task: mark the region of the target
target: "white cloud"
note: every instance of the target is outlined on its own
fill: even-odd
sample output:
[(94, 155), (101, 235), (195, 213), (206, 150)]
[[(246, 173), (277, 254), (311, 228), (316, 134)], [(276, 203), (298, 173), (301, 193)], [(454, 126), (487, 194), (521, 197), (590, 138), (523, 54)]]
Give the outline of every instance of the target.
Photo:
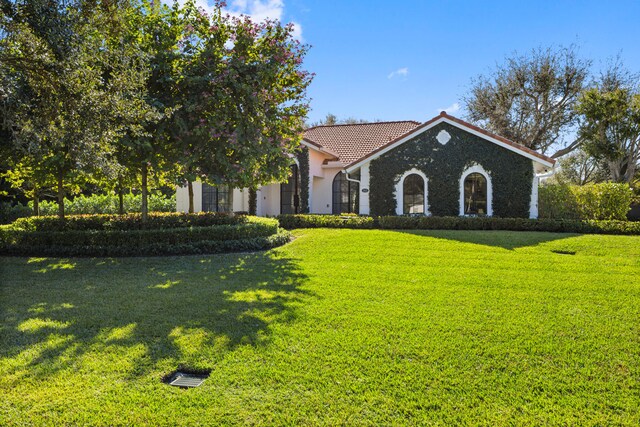
[(444, 108), (440, 108), (436, 111), (439, 113), (442, 111), (446, 112), (448, 114), (453, 114), (459, 111), (461, 108), (460, 104), (457, 102), (454, 103), (448, 107)]
[[(251, 17), (254, 22), (260, 22), (269, 19), (282, 21), (284, 13), (284, 0), (233, 0), (228, 3), (228, 7), (224, 12), (237, 17), (241, 15), (246, 15)], [(208, 0), (196, 0), (196, 6), (203, 9), (208, 13), (212, 12), (214, 8)], [(294, 22), (293, 35), (297, 40), (302, 41), (302, 28), (300, 24)], [(164, 3), (171, 4), (171, 0), (164, 0)], [(180, 4), (184, 4), (185, 0), (179, 0)]]
[(266, 19), (274, 19), (281, 20), (282, 18), (284, 8), (284, 4), (282, 0), (235, 0), (230, 3), (229, 12), (247, 15), (251, 16), (256, 21), (262, 21)]
[(409, 69), (406, 67), (402, 67), (404, 68), (400, 68), (390, 73), (387, 77), (389, 79), (391, 79), (398, 76), (404, 77), (406, 78), (409, 73)]

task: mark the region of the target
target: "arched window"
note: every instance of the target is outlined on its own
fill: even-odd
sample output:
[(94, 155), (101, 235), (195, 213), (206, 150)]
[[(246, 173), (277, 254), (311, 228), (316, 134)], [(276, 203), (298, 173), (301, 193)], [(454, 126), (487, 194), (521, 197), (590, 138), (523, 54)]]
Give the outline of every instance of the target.
[(232, 203), (231, 194), (229, 186), (225, 185), (212, 186), (202, 182), (202, 210), (212, 212), (232, 212)]
[[(332, 214), (351, 213), (359, 213), (359, 183), (347, 180), (346, 173), (338, 172), (333, 181)], [(360, 180), (360, 172), (349, 175), (351, 179)]]
[(299, 208), (300, 202), (299, 198), (300, 190), (300, 181), (301, 181), (299, 169), (297, 164), (293, 164), (290, 169), (290, 176), (287, 182), (280, 184), (280, 199), (281, 201), (280, 214), (295, 214), (299, 213)]
[(487, 215), (488, 213), (487, 207), (488, 205), (487, 179), (480, 173), (474, 172), (467, 175), (464, 181), (464, 215)]
[(425, 214), (425, 208), (424, 180), (419, 174), (410, 174), (404, 179), (403, 186), (403, 214)]

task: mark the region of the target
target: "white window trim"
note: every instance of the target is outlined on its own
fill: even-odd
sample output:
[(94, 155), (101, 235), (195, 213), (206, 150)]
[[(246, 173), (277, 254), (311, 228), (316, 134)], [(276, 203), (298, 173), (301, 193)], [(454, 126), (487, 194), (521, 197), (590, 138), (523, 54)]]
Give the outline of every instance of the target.
[(429, 216), (430, 214), (428, 204), (428, 177), (421, 171), (415, 168), (413, 168), (403, 173), (399, 179), (395, 186), (395, 198), (397, 202), (396, 211), (396, 215), (404, 215), (403, 209), (404, 199), (404, 181), (409, 175), (416, 174), (422, 177), (424, 184), (424, 215)]
[(465, 216), (464, 209), (464, 182), (467, 176), (473, 173), (478, 173), (484, 176), (487, 182), (487, 216), (493, 216), (492, 195), (492, 183), (490, 174), (480, 165), (475, 164), (465, 170), (462, 174), (459, 183), (459, 189), (460, 193), (459, 200), (459, 216)]

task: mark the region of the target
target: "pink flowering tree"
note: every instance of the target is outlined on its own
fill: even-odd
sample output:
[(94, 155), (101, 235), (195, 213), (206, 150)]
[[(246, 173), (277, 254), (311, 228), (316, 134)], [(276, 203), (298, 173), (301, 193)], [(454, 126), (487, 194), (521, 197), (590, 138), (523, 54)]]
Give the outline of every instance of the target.
[[(186, 25), (181, 45), (183, 56), (182, 78), (178, 83), (180, 106), (175, 114), (174, 139), (179, 157), (178, 183), (188, 183), (198, 178), (214, 184), (225, 184), (233, 187), (250, 188), (287, 179), (293, 155), (297, 152), (302, 135), (304, 119), (308, 111), (307, 89), (313, 75), (303, 69), (303, 60), (308, 48), (293, 37), (293, 26), (270, 20), (257, 24), (247, 16), (233, 17), (223, 13), (224, 3), (218, 3), (211, 15), (197, 9), (193, 3), (187, 3), (183, 10)], [(193, 211), (193, 192), (190, 190), (190, 211)]]

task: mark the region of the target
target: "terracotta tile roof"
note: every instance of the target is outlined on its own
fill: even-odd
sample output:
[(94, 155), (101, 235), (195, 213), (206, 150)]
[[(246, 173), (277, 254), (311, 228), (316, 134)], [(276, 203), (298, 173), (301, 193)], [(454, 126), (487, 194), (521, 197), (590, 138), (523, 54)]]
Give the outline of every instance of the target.
[(361, 158), (414, 129), (421, 124), (415, 121), (394, 121), (392, 122), (383, 122), (356, 124), (318, 126), (307, 129), (304, 134), (304, 138), (311, 143), (321, 146), (339, 155), (340, 161), (345, 165), (353, 162)]
[(530, 155), (539, 159), (547, 162), (552, 165), (556, 163), (555, 159), (539, 153), (523, 145), (516, 143), (505, 138), (487, 131), (472, 124), (447, 114), (443, 111), (437, 116), (411, 129), (404, 134), (399, 135), (395, 138), (363, 155), (349, 164), (348, 167), (351, 167), (360, 162), (366, 159), (373, 157), (378, 153), (395, 144), (399, 141), (424, 128), (429, 126), (443, 118), (447, 119), (469, 129), (501, 142), (512, 147), (516, 150)]

